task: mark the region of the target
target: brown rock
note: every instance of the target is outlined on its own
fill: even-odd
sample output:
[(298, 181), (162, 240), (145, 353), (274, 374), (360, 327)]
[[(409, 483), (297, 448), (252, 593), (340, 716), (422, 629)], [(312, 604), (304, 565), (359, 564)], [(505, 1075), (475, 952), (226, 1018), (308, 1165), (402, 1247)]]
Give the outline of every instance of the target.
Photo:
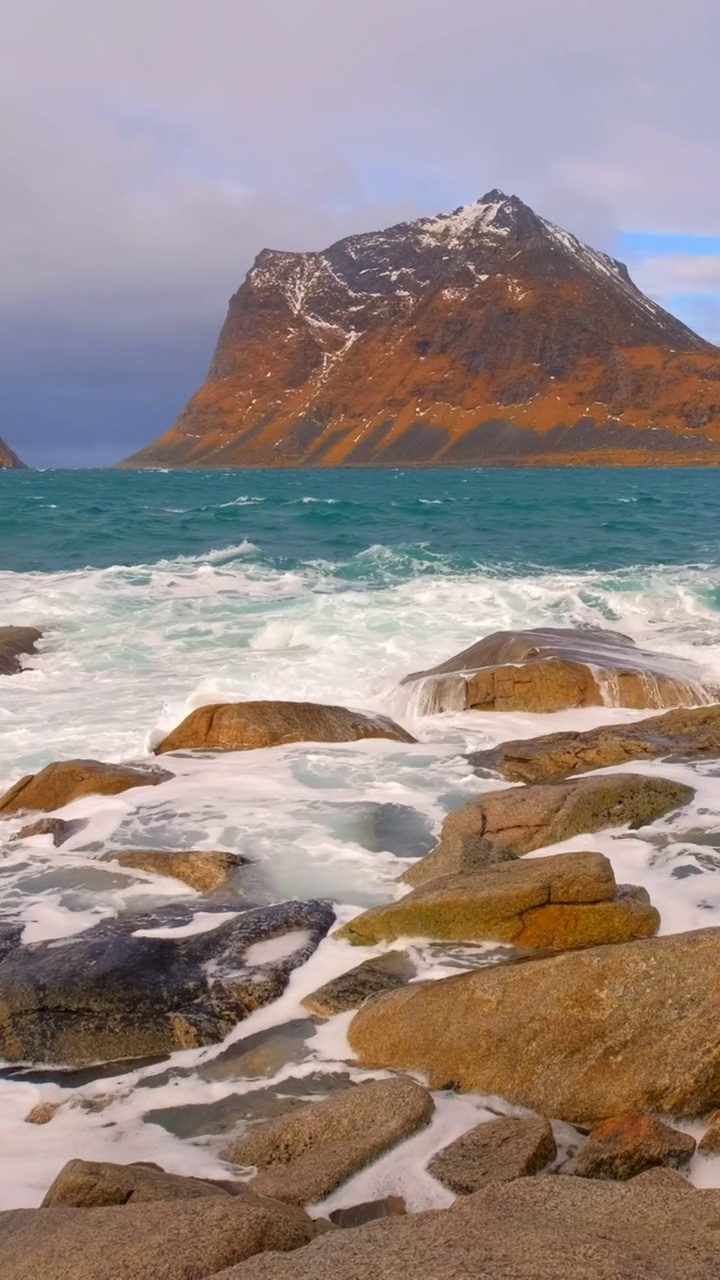
[(265, 1249), (277, 1253), (309, 1243), (318, 1230), (309, 1219), (282, 1212), (278, 1206), (248, 1202), (210, 1190), (202, 1197), (77, 1209), (64, 1206), (6, 1211), (0, 1214), (0, 1250), (3, 1280), (126, 1280), (202, 1280)]
[[(0, 675), (7, 675), (20, 673), (23, 669), (18, 656), (36, 654), (36, 642), (42, 638), (42, 632), (36, 628), (20, 626), (0, 626)], [(0, 440), (0, 458), (3, 444)], [(0, 459), (0, 467), (3, 465)]]
[(25, 1122), (37, 1125), (43, 1125), (50, 1122), (63, 1104), (61, 1103), (50, 1103), (46, 1102), (35, 1105), (25, 1118)]
[(180, 880), (201, 893), (209, 893), (226, 885), (237, 868), (247, 864), (248, 860), (238, 855), (222, 851), (168, 851), (143, 850), (114, 852), (104, 855), (102, 861), (113, 861), (126, 868), (150, 872)]
[(518, 859), (431, 881), (391, 904), (369, 908), (335, 933), (355, 944), (370, 945), (403, 937), (418, 937), (455, 942), (499, 941), (525, 948), (549, 948), (558, 950), (617, 942), (655, 934), (661, 920), (645, 890), (632, 886), (617, 888), (609, 859), (598, 853), (565, 853), (544, 858)]
[(698, 1144), (697, 1151), (704, 1155), (716, 1155), (720, 1153), (720, 1110), (716, 1110), (710, 1114), (708, 1121), (708, 1126), (703, 1136)]
[(389, 1217), (403, 1216), (407, 1211), (405, 1200), (399, 1196), (389, 1196), (383, 1199), (367, 1202), (350, 1207), (337, 1209), (328, 1215), (330, 1222), (334, 1225), (345, 1229), (361, 1226), (369, 1222)]
[(286, 1257), (263, 1254), (214, 1278), (218, 1280), (371, 1280), (539, 1280), (714, 1280), (720, 1272), (720, 1191), (695, 1191), (680, 1176), (655, 1169), (629, 1182), (597, 1182), (571, 1178), (542, 1176), (489, 1185), (473, 1195), (460, 1197), (449, 1210), (427, 1212), (373, 1222), (356, 1231), (328, 1233)]
[(612, 1117), (593, 1129), (586, 1144), (568, 1171), (580, 1177), (628, 1180), (649, 1169), (658, 1166), (680, 1167), (691, 1159), (696, 1149), (695, 1139), (648, 1115), (631, 1114)]
[(551, 780), (596, 769), (609, 767), (640, 759), (694, 759), (720, 756), (720, 704), (677, 710), (629, 724), (603, 726), (588, 731), (555, 733), (525, 740), (506, 742), (491, 751), (474, 753), (467, 758), (477, 767), (497, 769), (507, 780), (524, 783)]
[(167, 1173), (158, 1166), (153, 1167), (141, 1163), (130, 1165), (72, 1159), (61, 1170), (52, 1183), (42, 1202), (43, 1209), (58, 1206), (86, 1208), (144, 1202), (228, 1195), (228, 1191), (216, 1184), (203, 1179)]
[(394, 1077), (353, 1086), (319, 1103), (312, 1103), (301, 1109), (258, 1126), (223, 1151), (223, 1158), (240, 1167), (257, 1166), (259, 1172), (250, 1185), (258, 1194), (298, 1204), (319, 1200), (384, 1152), (430, 1121), (434, 1108), (432, 1097), (423, 1087), (407, 1077)]
[(52, 810), (59, 809), (77, 799), (90, 794), (114, 795), (135, 787), (158, 785), (172, 777), (167, 771), (156, 768), (118, 764), (109, 764), (91, 760), (70, 760), (51, 763), (37, 774), (24, 776), (0, 798), (0, 813), (7, 815), (27, 810)]
[(688, 664), (682, 665), (664, 655), (640, 651), (629, 637), (604, 630), (545, 629), (495, 633), (434, 668), (405, 677), (404, 683), (426, 680), (427, 711), (458, 710), (553, 712), (567, 708), (606, 705), (646, 708), (692, 705), (710, 700), (711, 692), (703, 686), (701, 673)]
[(506, 1181), (539, 1173), (558, 1154), (550, 1122), (541, 1118), (522, 1119), (517, 1117), (505, 1117), (494, 1121), (481, 1123), (436, 1154), (429, 1163), (428, 1171), (443, 1184), (458, 1195), (471, 1195), (489, 1182)]
[(407, 955), (400, 951), (392, 951), (384, 955), (373, 958), (331, 980), (320, 988), (303, 999), (302, 1003), (312, 1014), (322, 1017), (331, 1017), (339, 1013), (358, 1008), (370, 997), (405, 985), (415, 974), (415, 966)]
[(313, 742), (345, 742), (373, 738), (387, 738), (407, 743), (416, 741), (406, 731), (384, 716), (369, 716), (340, 707), (312, 703), (273, 701), (252, 701), (204, 706), (194, 711), (155, 748), (156, 754), (179, 750), (235, 751), (257, 749), (302, 741)]
[(36, 836), (51, 835), (55, 847), (59, 847), (68, 839), (74, 828), (74, 824), (58, 818), (47, 817), (23, 826), (17, 834), (17, 839), (28, 839)]
[(720, 929), (708, 929), (565, 954), (520, 965), (501, 965), (438, 981), (414, 984), (368, 1003), (356, 1015), (349, 1029), (349, 1041), (361, 1063), (426, 1073), (432, 1087), (453, 1086), (499, 1096), (544, 1114), (579, 1123), (595, 1123), (618, 1114), (651, 1111), (666, 1115), (702, 1115), (711, 1109), (720, 1093)]
[(689, 802), (694, 793), (690, 788), (666, 779), (624, 773), (510, 788), (481, 795), (450, 814), (443, 824), (440, 841), (436, 849), (413, 865), (401, 878), (407, 883), (418, 887), (438, 877), (474, 869), (495, 862), (504, 861), (577, 835), (614, 827), (640, 827)]

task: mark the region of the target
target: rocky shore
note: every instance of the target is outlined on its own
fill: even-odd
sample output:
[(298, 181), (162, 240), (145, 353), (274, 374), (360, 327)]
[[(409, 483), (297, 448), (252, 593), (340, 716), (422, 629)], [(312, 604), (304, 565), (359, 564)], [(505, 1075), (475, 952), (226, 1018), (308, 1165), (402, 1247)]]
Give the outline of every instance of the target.
[[(352, 912), (325, 900), (257, 901), (257, 867), (236, 849), (101, 847), (95, 850), (103, 875), (166, 877), (178, 885), (178, 901), (124, 912), (54, 941), (26, 941), (21, 915), (0, 919), (0, 1070), (7, 1079), (40, 1083), (40, 1098), (26, 1116), (30, 1135), (58, 1134), (74, 1112), (103, 1117), (122, 1104), (168, 1137), (171, 1164), (99, 1160), (77, 1148), (37, 1204), (0, 1213), (0, 1249), (5, 1280), (323, 1280), (405, 1279), (408, 1270), (428, 1280), (714, 1280), (720, 1273), (720, 1190), (699, 1188), (697, 1170), (720, 1152), (720, 927), (668, 932), (663, 907), (641, 884), (618, 883), (612, 860), (592, 845), (598, 833), (628, 833), (646, 843), (693, 802), (694, 789), (676, 777), (676, 762), (720, 762), (720, 701), (698, 672), (642, 652), (613, 633), (541, 632), (493, 636), (411, 682), (420, 684), (428, 713), (447, 705), (552, 712), (571, 706), (625, 706), (648, 716), (580, 732), (541, 734), (467, 756), (481, 790), (448, 813), (432, 848), (417, 825), (405, 828), (408, 852), (388, 901)], [(15, 854), (41, 840), (59, 861), (83, 831), (82, 802), (93, 796), (158, 795), (190, 752), (213, 758), (288, 745), (385, 741), (415, 748), (415, 737), (389, 718), (311, 702), (256, 701), (201, 706), (154, 746), (158, 761), (59, 760), (17, 780), (0, 799), (3, 845)], [(38, 637), (3, 628), (0, 645), (11, 675)], [(393, 1177), (397, 1159), (433, 1194), (432, 1209)], [(204, 1102), (189, 1101), (182, 1087), (193, 1075), (208, 1085)], [(342, 1044), (330, 1071), (321, 1047)], [(332, 947), (334, 977), (317, 961)]]

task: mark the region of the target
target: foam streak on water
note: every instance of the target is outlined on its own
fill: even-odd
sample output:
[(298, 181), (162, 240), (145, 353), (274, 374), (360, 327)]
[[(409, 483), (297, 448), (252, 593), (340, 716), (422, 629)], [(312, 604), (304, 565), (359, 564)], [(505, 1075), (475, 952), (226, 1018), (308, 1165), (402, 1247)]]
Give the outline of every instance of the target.
[[(46, 636), (24, 675), (0, 679), (0, 787), (56, 758), (139, 759), (194, 706), (238, 698), (306, 698), (392, 714), (418, 737), (417, 746), (379, 740), (334, 746), (312, 744), (203, 759), (172, 758), (173, 779), (159, 787), (79, 800), (62, 815), (79, 821), (69, 842), (56, 851), (47, 837), (8, 846), (0, 864), (0, 914), (25, 921), (24, 939), (63, 938), (115, 914), (196, 896), (176, 881), (98, 861), (111, 848), (224, 848), (250, 857), (254, 900), (323, 896), (336, 901), (341, 918), (388, 895), (409, 854), (428, 848), (446, 813), (474, 793), (503, 784), (473, 775), (462, 754), (513, 737), (636, 718), (639, 713), (607, 707), (552, 716), (451, 713), (429, 717), (417, 687), (399, 685), (406, 673), (432, 666), (497, 629), (537, 626), (606, 626), (674, 659), (691, 659), (719, 680), (720, 541), (715, 528), (720, 476), (713, 472), (225, 473), (0, 473), (0, 622), (42, 626)], [(132, 1089), (134, 1075), (85, 1086), (84, 1095), (116, 1094), (106, 1111), (64, 1110), (40, 1130), (22, 1122), (31, 1105), (77, 1095), (56, 1085), (0, 1081), (0, 1124), (14, 1165), (0, 1198), (3, 1205), (35, 1203), (68, 1156), (158, 1160), (168, 1168), (212, 1174), (221, 1169), (212, 1146), (188, 1144), (141, 1120), (147, 1091)], [(619, 882), (646, 884), (669, 932), (720, 922), (720, 814), (715, 763), (698, 766), (632, 766), (689, 781), (698, 791), (692, 808), (641, 833), (613, 832), (569, 842), (563, 848), (598, 848), (612, 859)], [(417, 1163), (483, 1115), (488, 1099), (441, 1100), (433, 1128), (397, 1161), (386, 1159), (335, 1196), (331, 1205), (402, 1190), (416, 1207), (442, 1202), (443, 1194)], [(301, 1014), (300, 997), (370, 953), (328, 940), (291, 981), (286, 997), (233, 1032), (235, 1039)], [(192, 1074), (153, 1090), (152, 1107), (211, 1101), (237, 1090), (237, 1083), (204, 1083)], [(334, 1019), (315, 1040), (313, 1069), (333, 1070), (347, 1054), (343, 1019)], [(720, 1180), (712, 1160), (694, 1170), (695, 1180)], [(685, 834), (719, 832), (718, 850)], [(22, 824), (14, 820), (0, 824), (3, 844)], [(175, 1055), (181, 1066), (219, 1051)], [(373, 826), (376, 805), (383, 805), (384, 827)]]

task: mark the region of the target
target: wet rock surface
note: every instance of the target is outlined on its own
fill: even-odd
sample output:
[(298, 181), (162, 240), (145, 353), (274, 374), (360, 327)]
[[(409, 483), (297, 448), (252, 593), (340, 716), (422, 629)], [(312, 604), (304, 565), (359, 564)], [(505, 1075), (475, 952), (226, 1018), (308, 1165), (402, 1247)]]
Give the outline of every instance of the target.
[(556, 779), (596, 769), (610, 767), (636, 760), (669, 759), (678, 760), (713, 759), (720, 756), (720, 704), (677, 710), (624, 725), (607, 725), (581, 732), (563, 732), (522, 740), (506, 742), (491, 750), (473, 753), (467, 757), (476, 768), (494, 770), (510, 781), (530, 783)]
[[(36, 628), (23, 626), (7, 626), (0, 626), (0, 676), (16, 674), (23, 670), (22, 664), (20, 660), (23, 656), (36, 654), (36, 643), (42, 638), (42, 632)], [(0, 455), (2, 450), (2, 442), (0, 442)]]
[[(415, 965), (405, 952), (392, 951), (385, 955), (372, 958), (333, 979), (303, 999), (302, 1004), (312, 1014), (325, 1018), (353, 1009), (359, 1008), (365, 1001), (373, 996), (405, 985), (416, 973)], [(353, 940), (345, 930), (342, 935)]]
[(248, 864), (248, 859), (236, 854), (223, 851), (190, 850), (186, 851), (139, 850), (111, 852), (103, 855), (102, 861), (111, 861), (127, 869), (144, 871), (177, 879), (200, 893), (208, 893), (227, 888), (238, 869)]
[(704, 1115), (713, 1108), (720, 1089), (720, 929), (709, 929), (568, 953), (517, 965), (496, 966), (433, 982), (412, 985), (374, 1000), (356, 1014), (347, 1033), (361, 1064), (424, 1072), (433, 1087), (453, 1087), (499, 1096), (543, 1114), (581, 1124), (594, 1123), (625, 1113), (654, 1112), (664, 1115)]
[(48, 811), (59, 809), (79, 798), (90, 794), (115, 795), (134, 787), (155, 786), (174, 777), (168, 771), (150, 766), (102, 763), (98, 761), (77, 759), (51, 763), (37, 774), (24, 776), (0, 798), (0, 814), (9, 815), (25, 811), (39, 810)]
[(403, 874), (402, 880), (416, 888), (438, 877), (476, 869), (490, 863), (504, 861), (577, 835), (615, 827), (638, 828), (689, 802), (694, 793), (691, 788), (667, 779), (625, 773), (516, 787), (488, 793), (470, 801), (450, 814), (443, 824), (438, 847)]
[(226, 1148), (223, 1154), (227, 1161), (240, 1167), (257, 1167), (258, 1173), (249, 1185), (259, 1194), (299, 1204), (321, 1199), (374, 1159), (428, 1123), (435, 1108), (430, 1092), (409, 1078), (400, 1076), (351, 1086), (320, 1103), (310, 1104), (295, 1113), (260, 1126)]
[(415, 741), (407, 732), (388, 718), (380, 715), (370, 716), (341, 707), (301, 702), (258, 701), (220, 704), (201, 707), (194, 711), (155, 747), (156, 754), (180, 750), (234, 751), (249, 750), (297, 742), (345, 742), (373, 738), (386, 738), (408, 743)]
[(626, 941), (655, 934), (661, 920), (644, 889), (633, 886), (617, 887), (610, 861), (600, 853), (566, 853), (543, 858), (521, 859), (493, 864), (470, 872), (434, 879), (395, 902), (367, 910), (335, 933), (355, 944), (370, 945), (403, 937), (417, 937), (462, 942), (498, 941), (526, 948), (564, 949)]
[[(103, 923), (81, 935), (52, 942), (11, 947), (0, 964), (0, 1054), (10, 1061), (78, 1065), (105, 1060), (151, 1057), (218, 1041), (253, 1010), (281, 995), (293, 970), (308, 959), (330, 927), (335, 916), (329, 904), (310, 900), (245, 911), (219, 920), (215, 928), (185, 936), (144, 936), (147, 931), (192, 925), (194, 912), (180, 908)], [(287, 936), (287, 947), (266, 961), (253, 959), (252, 947)]]
[(629, 637), (605, 630), (544, 629), (496, 633), (431, 669), (409, 675), (402, 683), (427, 682), (424, 693), (428, 711), (460, 710), (553, 712), (569, 708), (603, 705), (649, 708), (689, 705), (709, 701), (714, 692), (705, 688), (700, 670), (664, 655), (640, 650)]

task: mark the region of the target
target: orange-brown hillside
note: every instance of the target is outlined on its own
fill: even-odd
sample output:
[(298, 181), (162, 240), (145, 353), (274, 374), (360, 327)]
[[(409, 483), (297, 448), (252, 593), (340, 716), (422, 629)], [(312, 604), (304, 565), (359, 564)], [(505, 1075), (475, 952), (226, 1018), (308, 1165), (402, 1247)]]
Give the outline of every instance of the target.
[(0, 469), (22, 469), (25, 465), (9, 446), (0, 438)]
[(320, 253), (262, 252), (230, 305), (208, 376), (169, 432), (123, 464), (138, 467), (210, 466), (615, 465), (720, 463), (720, 351), (640, 293), (622, 264), (583, 245), (514, 198), (494, 190), (478, 202), (448, 214), (346, 239)]

